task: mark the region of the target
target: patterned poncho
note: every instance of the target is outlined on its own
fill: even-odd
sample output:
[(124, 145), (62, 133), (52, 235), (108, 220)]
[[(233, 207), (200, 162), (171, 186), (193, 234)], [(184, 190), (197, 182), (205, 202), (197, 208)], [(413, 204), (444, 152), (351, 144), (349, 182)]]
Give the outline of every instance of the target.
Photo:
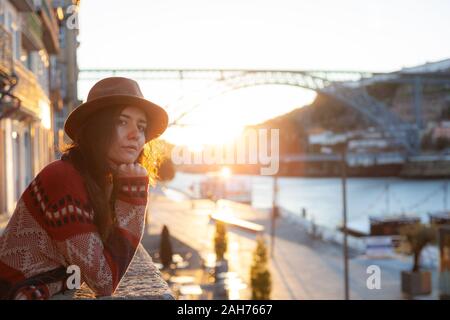
[(94, 221), (94, 213), (81, 175), (69, 161), (57, 160), (46, 166), (28, 186), (19, 199), (15, 210), (6, 228), (0, 237), (0, 299), (46, 299), (66, 289), (66, 280), (71, 274), (66, 271), (69, 266), (74, 265), (79, 268), (82, 282), (86, 283), (98, 296), (110, 295), (114, 292), (132, 259), (143, 234), (148, 192), (148, 177), (118, 177), (114, 183), (117, 190), (114, 206), (116, 217), (116, 223), (106, 242), (102, 241)]

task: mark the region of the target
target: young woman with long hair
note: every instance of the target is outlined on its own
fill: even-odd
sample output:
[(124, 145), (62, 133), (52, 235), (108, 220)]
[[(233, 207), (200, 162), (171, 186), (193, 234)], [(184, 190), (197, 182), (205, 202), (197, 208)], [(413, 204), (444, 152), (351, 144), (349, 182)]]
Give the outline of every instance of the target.
[(61, 159), (54, 161), (41, 170), (23, 193), (7, 226), (0, 238), (0, 299), (46, 299), (66, 289), (67, 268), (74, 265), (79, 268), (81, 278), (98, 296), (111, 295), (125, 273), (142, 238), (147, 204), (149, 182), (155, 178), (158, 154), (154, 147), (154, 139), (163, 133), (168, 123), (167, 114), (162, 108), (144, 98), (137, 83), (129, 78), (111, 77), (97, 82), (90, 90), (87, 101), (74, 110), (67, 119), (64, 128), (72, 142), (64, 148)]

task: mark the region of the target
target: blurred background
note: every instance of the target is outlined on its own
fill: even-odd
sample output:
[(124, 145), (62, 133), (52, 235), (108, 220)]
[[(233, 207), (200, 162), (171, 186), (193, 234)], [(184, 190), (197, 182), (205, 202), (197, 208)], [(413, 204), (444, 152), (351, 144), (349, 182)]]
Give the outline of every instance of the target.
[[(437, 299), (450, 297), (450, 220), (448, 180), (450, 173), (450, 41), (450, 2), (442, 0), (420, 1), (295, 1), (291, 0), (237, 1), (148, 1), (0, 0), (0, 225), (6, 225), (22, 192), (44, 166), (60, 157), (59, 148), (69, 141), (62, 128), (67, 117), (86, 97), (93, 84), (106, 76), (127, 76), (139, 82), (145, 97), (167, 109), (171, 124), (159, 141), (166, 159), (160, 164), (160, 179), (151, 190), (147, 230), (142, 243), (179, 299), (405, 299)], [(277, 165), (276, 174), (263, 176), (261, 151)], [(243, 142), (245, 146), (240, 163), (235, 153), (225, 160), (219, 150), (237, 150)], [(184, 153), (182, 164), (173, 157), (180, 149)], [(216, 162), (206, 161), (206, 153), (213, 150)]]

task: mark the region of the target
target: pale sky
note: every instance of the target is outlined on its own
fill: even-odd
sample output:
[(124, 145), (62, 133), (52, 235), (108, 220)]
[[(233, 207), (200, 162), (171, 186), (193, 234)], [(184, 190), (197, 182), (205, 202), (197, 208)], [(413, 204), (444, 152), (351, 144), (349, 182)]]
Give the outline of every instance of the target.
[[(224, 1), (204, 0), (126, 0), (82, 0), (80, 10), (80, 45), (78, 55), (80, 69), (93, 68), (215, 68), (280, 69), (299, 70), (303, 69), (389, 71), (450, 57), (450, 0), (401, 1), (321, 0), (302, 1), (298, 0), (228, 0)], [(314, 97), (314, 92), (298, 88), (265, 86), (257, 88), (244, 89), (206, 103), (192, 114), (188, 122), (202, 125), (208, 122), (208, 127), (201, 126), (168, 130), (164, 137), (176, 143), (201, 143), (216, 142), (230, 136), (232, 131), (246, 124), (256, 123), (286, 112), (310, 102)], [(146, 98), (165, 106), (176, 99), (183, 93), (190, 92), (191, 88), (188, 84), (175, 83), (165, 84), (145, 81), (141, 83)], [(85, 99), (92, 82), (84, 81), (80, 85), (80, 98)]]

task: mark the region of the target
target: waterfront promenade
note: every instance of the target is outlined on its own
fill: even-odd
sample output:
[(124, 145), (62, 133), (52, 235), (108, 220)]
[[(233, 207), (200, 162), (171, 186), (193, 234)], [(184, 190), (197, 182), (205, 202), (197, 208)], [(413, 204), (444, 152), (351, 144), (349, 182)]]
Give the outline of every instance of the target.
[[(274, 254), (270, 261), (270, 268), (273, 282), (272, 299), (344, 299), (342, 246), (312, 239), (306, 231), (284, 219), (284, 217), (277, 220)], [(168, 226), (172, 236), (192, 247), (205, 257), (214, 252), (213, 247), (214, 223), (210, 221), (208, 214), (216, 210), (215, 204), (207, 200), (187, 200), (172, 198), (159, 194), (153, 194), (150, 202), (148, 234), (160, 233), (163, 224)], [(398, 255), (395, 259), (381, 259), (375, 260), (367, 259), (363, 254), (352, 251), (350, 257), (350, 299), (403, 299), (400, 286), (400, 272), (411, 267), (412, 258)], [(229, 246), (228, 256), (230, 271), (234, 271), (248, 284), (252, 254), (256, 244), (254, 234), (235, 228), (228, 228)], [(239, 218), (264, 225), (266, 242), (270, 247), (270, 222), (268, 213), (255, 210), (248, 206), (225, 201), (219, 203), (219, 207), (228, 207)], [(381, 289), (368, 289), (366, 283), (368, 276), (367, 267), (371, 265), (378, 265), (381, 270)], [(249, 287), (233, 297), (244, 299), (250, 298)], [(437, 293), (437, 274), (433, 271), (433, 289)], [(436, 298), (436, 294), (432, 294), (424, 299)]]

